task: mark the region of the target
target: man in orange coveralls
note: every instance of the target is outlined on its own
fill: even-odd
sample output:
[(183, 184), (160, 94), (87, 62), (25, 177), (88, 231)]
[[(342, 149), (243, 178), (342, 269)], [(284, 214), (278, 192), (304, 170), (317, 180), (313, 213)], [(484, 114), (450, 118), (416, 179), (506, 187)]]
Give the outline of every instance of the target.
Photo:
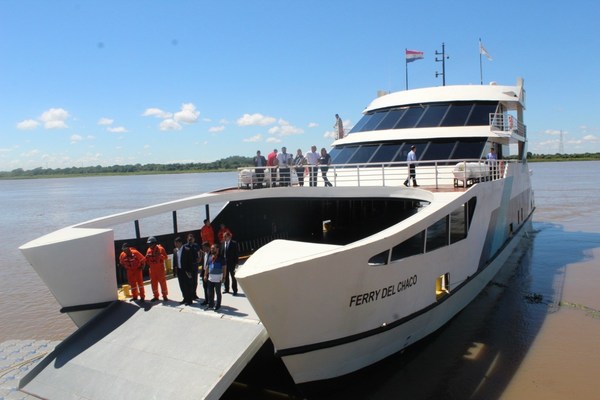
[(159, 291), (158, 289), (159, 283), (162, 294), (163, 300), (168, 302), (168, 290), (166, 280), (165, 268), (164, 263), (167, 258), (167, 254), (163, 246), (157, 243), (157, 239), (152, 236), (148, 238), (147, 243), (149, 246), (146, 253), (146, 262), (150, 269), (150, 274), (151, 286), (153, 293), (153, 297), (151, 301), (155, 302), (159, 300)]
[(127, 278), (132, 290), (133, 299), (134, 301), (138, 300), (138, 294), (142, 302), (145, 301), (145, 294), (143, 278), (143, 267), (146, 261), (145, 257), (137, 250), (126, 243), (124, 243), (122, 247), (122, 253), (120, 254), (119, 261), (122, 267), (126, 269), (127, 273)]
[(207, 242), (211, 245), (214, 244), (215, 240), (215, 236), (214, 231), (209, 219), (205, 219), (204, 222), (204, 226), (201, 228), (200, 233), (201, 239), (201, 243)]

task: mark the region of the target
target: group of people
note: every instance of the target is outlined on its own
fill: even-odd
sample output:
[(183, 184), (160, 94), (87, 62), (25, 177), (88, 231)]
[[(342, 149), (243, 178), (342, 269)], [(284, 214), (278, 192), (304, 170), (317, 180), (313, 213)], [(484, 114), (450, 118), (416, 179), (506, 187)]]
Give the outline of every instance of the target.
[[(198, 245), (195, 240), (194, 234), (188, 233), (185, 241), (179, 236), (174, 240), (173, 261), (173, 273), (177, 278), (183, 299), (179, 304), (192, 305), (195, 300), (200, 300), (197, 293), (199, 279), (202, 283), (204, 297), (200, 305), (215, 311), (220, 309), (222, 300), (221, 285), (225, 284), (223, 293), (229, 293), (230, 285), (234, 296), (238, 294), (238, 287), (235, 272), (239, 261), (238, 244), (232, 239), (233, 233), (223, 224), (216, 236), (210, 222), (207, 218), (200, 232), (202, 244)], [(153, 295), (152, 302), (158, 301), (161, 293), (164, 301), (168, 301), (168, 289), (166, 281), (165, 262), (168, 257), (164, 247), (158, 243), (156, 237), (149, 237), (147, 241), (148, 247), (145, 255), (127, 243), (123, 244), (119, 259), (120, 265), (127, 271), (127, 279), (131, 287), (133, 301), (145, 301), (145, 293), (143, 277), (143, 267), (148, 266)]]
[[(286, 146), (282, 147), (280, 152), (275, 148), (266, 158), (262, 155), (260, 150), (257, 151), (253, 161), (255, 168), (255, 187), (262, 187), (265, 180), (265, 169), (268, 168), (271, 175), (271, 186), (291, 186), (291, 170), (294, 169), (297, 175), (299, 186), (304, 186), (305, 173), (308, 176), (309, 186), (317, 186), (317, 178), (318, 170), (320, 169), (322, 178), (326, 187), (333, 186), (326, 176), (331, 162), (331, 158), (326, 149), (322, 148), (319, 154), (315, 145), (312, 145), (310, 150), (303, 154), (301, 149), (298, 148), (295, 156), (287, 152)], [(278, 171), (279, 179), (275, 181)]]

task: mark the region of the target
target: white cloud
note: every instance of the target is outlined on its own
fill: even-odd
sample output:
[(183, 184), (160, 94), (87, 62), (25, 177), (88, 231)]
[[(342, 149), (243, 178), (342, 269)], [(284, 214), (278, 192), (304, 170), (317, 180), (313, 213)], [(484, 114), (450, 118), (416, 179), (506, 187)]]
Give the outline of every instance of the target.
[(32, 130), (38, 127), (40, 122), (30, 119), (19, 122), (16, 126), (18, 130)]
[(182, 126), (174, 120), (172, 119), (165, 119), (165, 120), (161, 122), (159, 126), (160, 130), (164, 131), (177, 130), (181, 130)]
[(209, 130), (209, 132), (214, 133), (221, 132), (225, 130), (225, 126), (221, 125), (221, 126), (210, 127)]
[(38, 149), (34, 149), (28, 152), (23, 153), (20, 155), (27, 158), (31, 158), (36, 156), (40, 154), (40, 152)]
[(44, 129), (61, 129), (68, 128), (66, 121), (69, 117), (69, 113), (65, 110), (61, 108), (52, 108), (44, 112), (43, 112), (39, 119), (44, 123)]
[(97, 123), (99, 125), (106, 126), (113, 125), (111, 124), (115, 121), (113, 119), (105, 118), (101, 118)]
[(279, 138), (272, 136), (270, 138), (269, 136), (266, 140), (267, 143), (281, 143), (281, 140)]
[(276, 119), (274, 117), (264, 116), (260, 113), (256, 113), (251, 115), (246, 113), (236, 121), (239, 126), (264, 126), (269, 125), (275, 123)]
[(227, 119), (223, 118), (219, 121), (220, 124), (227, 125), (230, 123)]
[(148, 116), (166, 119), (167, 118), (171, 118), (173, 114), (162, 110), (158, 108), (147, 108), (142, 115), (143, 116)]
[(598, 141), (598, 137), (592, 134), (590, 134), (583, 137), (584, 142), (585, 141), (595, 142)]
[(319, 126), (319, 124), (314, 122), (310, 122), (308, 125), (308, 128), (315, 128)]
[(186, 103), (181, 105), (181, 111), (174, 114), (174, 119), (178, 122), (182, 122), (188, 124), (194, 123), (198, 120), (200, 113), (192, 103)]
[(147, 144), (142, 147), (145, 149), (149, 149), (152, 147), (148, 144)]
[(334, 131), (325, 131), (323, 137), (326, 138), (335, 139), (336, 137), (336, 132)]
[(258, 134), (256, 135), (242, 140), (245, 142), (258, 142), (262, 140), (262, 135), (260, 134)]
[(107, 132), (108, 131), (112, 133), (124, 133), (129, 131), (125, 128), (121, 126), (118, 127), (111, 127), (107, 128)]
[(268, 130), (269, 133), (272, 134), (280, 136), (287, 136), (300, 134), (304, 133), (304, 130), (288, 124), (287, 123), (285, 124), (273, 127)]
[(549, 130), (545, 130), (544, 133), (545, 134), (553, 136), (560, 135), (561, 133), (561, 131), (564, 135), (566, 132), (562, 131), (553, 129), (547, 129)]
[(71, 134), (70, 140), (72, 144), (75, 143), (79, 142), (83, 140), (83, 138), (82, 136), (77, 134), (73, 134), (72, 136)]

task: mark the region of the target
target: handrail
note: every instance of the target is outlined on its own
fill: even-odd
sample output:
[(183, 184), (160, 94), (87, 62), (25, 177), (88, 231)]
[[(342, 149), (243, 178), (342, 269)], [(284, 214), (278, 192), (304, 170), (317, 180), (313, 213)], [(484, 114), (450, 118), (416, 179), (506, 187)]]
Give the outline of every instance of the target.
[(494, 132), (500, 132), (504, 134), (509, 135), (516, 134), (520, 136), (525, 137), (526, 131), (526, 125), (521, 121), (512, 115), (504, 113), (489, 113), (489, 120), (490, 130)]
[[(442, 186), (466, 187), (473, 183), (482, 181), (500, 179), (504, 177), (508, 163), (517, 161), (488, 161), (480, 159), (460, 159), (431, 160), (415, 162), (416, 166), (416, 179), (421, 186), (425, 186), (438, 188)], [(327, 177), (334, 186), (354, 187), (375, 186), (402, 186), (408, 179), (408, 162), (363, 163), (352, 163), (339, 165), (333, 164), (328, 166)], [(238, 168), (238, 189), (248, 189), (282, 186), (281, 172), (282, 168), (275, 167), (243, 168)], [(324, 186), (320, 166), (310, 166), (296, 167), (292, 166), (289, 170), (291, 186), (299, 186), (297, 171), (303, 174), (304, 186), (309, 186), (309, 174), (305, 171), (310, 168), (317, 168), (318, 186)]]

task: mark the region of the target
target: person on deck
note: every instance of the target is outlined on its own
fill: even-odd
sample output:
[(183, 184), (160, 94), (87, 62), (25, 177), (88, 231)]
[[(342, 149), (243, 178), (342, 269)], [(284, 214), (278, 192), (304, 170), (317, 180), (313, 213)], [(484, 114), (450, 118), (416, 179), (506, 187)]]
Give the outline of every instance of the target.
[(236, 268), (239, 261), (238, 246), (237, 242), (232, 240), (232, 236), (229, 232), (224, 234), (224, 239), (220, 246), (222, 250), (221, 254), (226, 264), (226, 272), (225, 276), (224, 289), (223, 293), (229, 293), (230, 283), (231, 280), (231, 286), (234, 296), (236, 296), (238, 291), (237, 281), (235, 277)]
[[(218, 244), (213, 244), (211, 247), (211, 252), (207, 262), (207, 266), (204, 273), (204, 280), (208, 282), (208, 303), (206, 310), (213, 308), (216, 313), (220, 309), (222, 296), (220, 289), (221, 283), (225, 277), (227, 268), (222, 257), (221, 257)], [(215, 292), (217, 300), (215, 304)]]
[(160, 290), (164, 301), (168, 301), (168, 289), (166, 280), (165, 265), (165, 261), (168, 257), (166, 252), (163, 246), (157, 243), (157, 239), (152, 236), (148, 238), (147, 243), (149, 246), (146, 252), (146, 262), (150, 269), (150, 274), (151, 286), (153, 294), (152, 302), (155, 302), (159, 300), (159, 284), (160, 286)]
[(126, 242), (122, 246), (122, 251), (119, 257), (119, 263), (127, 272), (127, 279), (132, 291), (132, 300), (137, 301), (139, 295), (140, 301), (145, 302), (145, 293), (143, 277), (143, 267), (146, 261), (145, 257), (136, 249), (130, 246)]
[(225, 233), (229, 233), (231, 235), (233, 235), (232, 231), (228, 228), (227, 229), (226, 225), (223, 223), (220, 224), (220, 229), (217, 236), (218, 236), (218, 241), (219, 243), (223, 242)]
[(202, 228), (200, 230), (201, 243), (208, 242), (211, 246), (215, 241), (215, 235), (214, 230), (211, 224), (209, 219), (205, 219), (203, 222), (204, 224)]
[(320, 166), (322, 178), (326, 187), (330, 187), (333, 186), (330, 182), (327, 177), (327, 173), (331, 162), (331, 157), (328, 153), (325, 148), (321, 148), (321, 155), (318, 160), (318, 165)]
[(317, 177), (318, 173), (317, 166), (319, 158), (319, 154), (315, 145), (312, 145), (310, 151), (306, 151), (306, 160), (308, 165), (309, 173), (309, 186), (313, 187), (317, 187)]
[(487, 162), (489, 166), (489, 180), (493, 180), (497, 179), (498, 172), (497, 168), (498, 166), (497, 159), (497, 155), (494, 147), (491, 147), (490, 152), (486, 155)]
[(183, 240), (180, 236), (175, 239), (174, 262), (174, 267), (178, 270), (177, 275), (179, 284), (183, 299), (179, 304), (192, 305), (193, 301), (193, 273), (195, 268), (197, 271), (197, 254), (194, 254), (194, 250), (186, 243), (184, 244)]
[(406, 180), (405, 179), (404, 185), (408, 187), (409, 185), (409, 180), (412, 179), (413, 185), (413, 187), (419, 187), (419, 186), (416, 181), (416, 160), (417, 162), (416, 153), (416, 146), (412, 145), (410, 151), (407, 156), (408, 170), (409, 168), (409, 174)]

